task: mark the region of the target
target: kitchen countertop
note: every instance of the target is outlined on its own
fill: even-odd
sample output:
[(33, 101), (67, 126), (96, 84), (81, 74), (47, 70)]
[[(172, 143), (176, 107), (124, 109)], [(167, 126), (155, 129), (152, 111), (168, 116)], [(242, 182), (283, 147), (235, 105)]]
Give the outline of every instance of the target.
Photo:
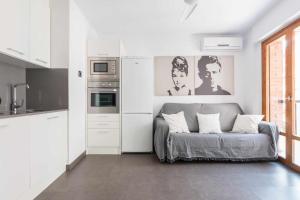
[(30, 109), (21, 111), (18, 111), (16, 114), (11, 112), (1, 112), (0, 110), (0, 119), (10, 118), (15, 117), (19, 117), (33, 115), (49, 113), (54, 112), (68, 111), (68, 108), (60, 108), (62, 109), (46, 110), (34, 110)]

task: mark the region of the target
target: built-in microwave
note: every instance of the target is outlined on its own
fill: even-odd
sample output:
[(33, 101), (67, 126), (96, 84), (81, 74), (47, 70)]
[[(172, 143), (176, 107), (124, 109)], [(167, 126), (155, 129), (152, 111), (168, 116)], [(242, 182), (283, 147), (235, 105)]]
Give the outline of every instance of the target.
[(119, 80), (119, 76), (120, 60), (118, 57), (92, 57), (88, 59), (88, 80), (91, 81), (117, 81)]
[(120, 95), (119, 88), (119, 82), (89, 82), (88, 85), (88, 113), (119, 113), (119, 93)]

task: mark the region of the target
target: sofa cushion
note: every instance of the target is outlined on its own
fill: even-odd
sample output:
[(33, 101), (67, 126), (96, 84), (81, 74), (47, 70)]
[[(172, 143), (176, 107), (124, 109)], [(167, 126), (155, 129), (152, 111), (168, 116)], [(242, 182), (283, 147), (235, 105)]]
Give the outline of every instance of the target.
[(199, 126), (199, 133), (220, 133), (222, 132), (220, 126), (220, 121), (219, 117), (220, 115), (219, 113), (213, 114), (201, 114), (197, 113), (197, 117)]
[(243, 114), (243, 112), (239, 105), (236, 103), (211, 103), (213, 104), (189, 103), (184, 104), (182, 103), (165, 103), (162, 107), (158, 115), (160, 117), (162, 117), (162, 113), (169, 114), (174, 114), (179, 112), (183, 110), (188, 127), (191, 132), (199, 132), (199, 127), (197, 119), (197, 113), (206, 114), (211, 114), (220, 113), (220, 119), (221, 129), (223, 132), (227, 132), (232, 130), (237, 114)]
[(172, 133), (189, 133), (189, 130), (184, 116), (184, 112), (182, 111), (175, 114), (166, 114), (162, 113), (163, 116), (167, 123), (168, 123), (169, 127), (169, 132)]
[(237, 115), (237, 117), (234, 124), (232, 131), (233, 132), (251, 133), (258, 133), (258, 126), (262, 119), (263, 119), (264, 115)]
[(176, 103), (165, 103), (162, 107), (158, 115), (160, 117), (162, 117), (162, 113), (167, 114), (175, 114), (183, 110), (187, 124), (190, 131), (194, 132), (198, 132), (199, 130), (197, 118), (196, 116), (198, 112), (200, 113), (201, 108), (201, 104), (197, 103), (188, 104)]
[(200, 113), (205, 114), (220, 113), (220, 119), (221, 129), (223, 132), (227, 132), (232, 130), (235, 120), (238, 114), (243, 114), (243, 112), (239, 105), (236, 103), (221, 103), (217, 104), (202, 104)]

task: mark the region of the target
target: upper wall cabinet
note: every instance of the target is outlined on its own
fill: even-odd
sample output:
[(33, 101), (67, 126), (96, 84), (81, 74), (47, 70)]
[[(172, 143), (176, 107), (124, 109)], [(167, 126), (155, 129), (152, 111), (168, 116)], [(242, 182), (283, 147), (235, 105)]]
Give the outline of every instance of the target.
[(69, 42), (70, 30), (69, 32), (70, 26), (70, 1), (68, 0), (50, 0), (51, 8), (51, 68), (68, 68), (69, 64), (69, 48), (70, 50)]
[(30, 13), (30, 62), (39, 65), (50, 68), (50, 11), (49, 0), (30, 0), (30, 8), (31, 6)]
[[(7, 59), (2, 61), (16, 63), (26, 67), (27, 66), (31, 67), (31, 64), (37, 65), (43, 67), (50, 67), (50, 15), (49, 0), (0, 0), (1, 5), (5, 5), (0, 7), (0, 24), (1, 28), (0, 41), (0, 52), (5, 55), (6, 55)], [(11, 59), (16, 58), (18, 59)]]
[(13, 57), (28, 61), (29, 57), (29, 22), (30, 4), (30, 0), (0, 0), (2, 6), (0, 6), (0, 22), (1, 28), (0, 47), (0, 51), (5, 54), (9, 55)]
[(119, 57), (120, 55), (120, 40), (116, 39), (108, 38), (100, 38), (102, 39), (93, 40), (89, 40), (88, 43), (88, 56), (91, 57)]

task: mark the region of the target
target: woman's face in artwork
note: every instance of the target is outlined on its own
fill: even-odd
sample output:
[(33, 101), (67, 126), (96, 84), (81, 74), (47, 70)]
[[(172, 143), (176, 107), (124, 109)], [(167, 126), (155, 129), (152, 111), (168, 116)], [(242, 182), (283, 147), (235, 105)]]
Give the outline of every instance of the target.
[(180, 88), (186, 84), (187, 82), (187, 74), (183, 71), (181, 71), (176, 68), (175, 67), (172, 71), (172, 79), (175, 86), (176, 87)]

